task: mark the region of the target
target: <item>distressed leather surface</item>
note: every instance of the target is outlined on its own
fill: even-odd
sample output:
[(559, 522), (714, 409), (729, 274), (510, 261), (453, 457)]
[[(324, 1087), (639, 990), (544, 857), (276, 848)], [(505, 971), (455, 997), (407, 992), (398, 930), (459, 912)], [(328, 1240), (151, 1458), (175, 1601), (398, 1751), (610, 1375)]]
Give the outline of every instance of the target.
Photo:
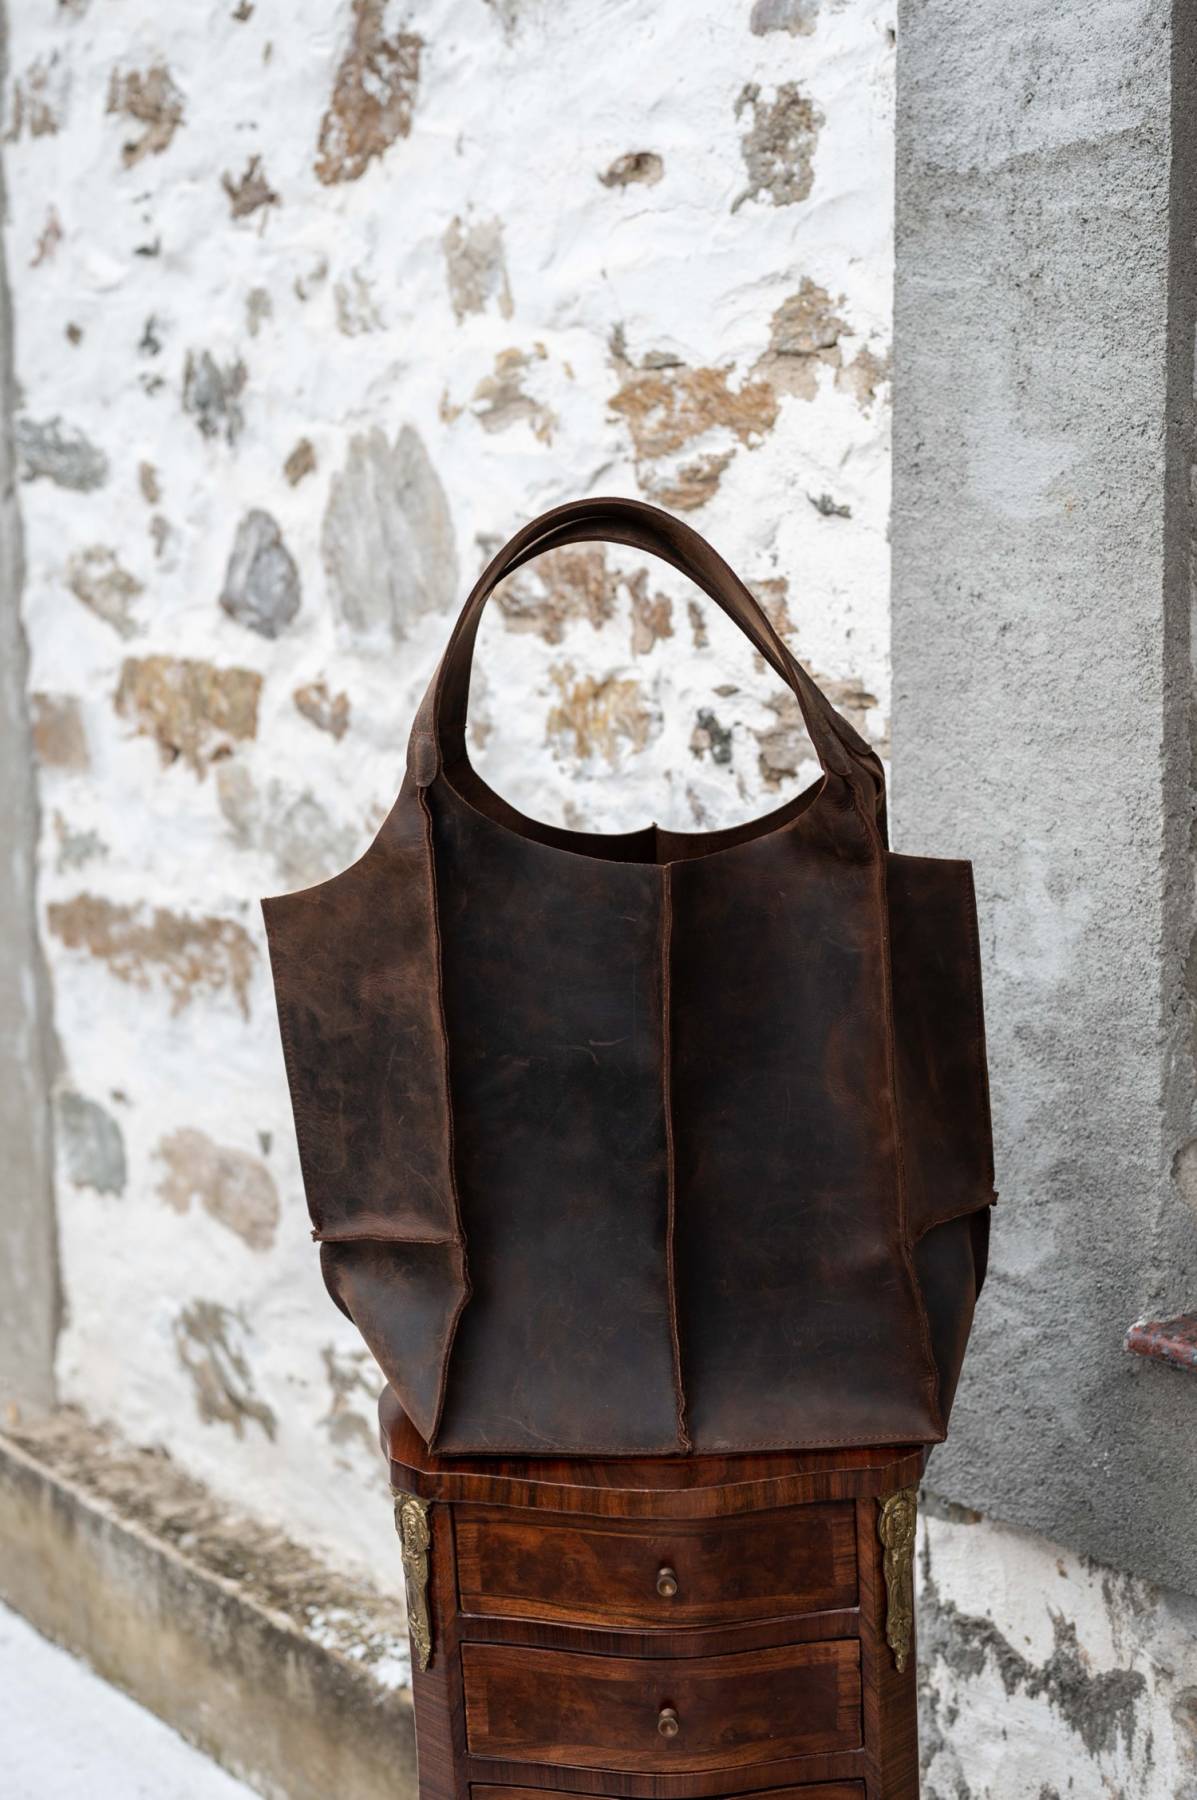
[[(442, 1452), (655, 1454), (937, 1440), (943, 1436), (985, 1264), (992, 1172), (975, 916), (969, 865), (892, 855), (885, 845), (884, 781), (876, 755), (831, 708), (729, 568), (685, 525), (640, 503), (592, 499), (534, 520), (488, 566), (465, 606), (412, 732), (407, 781), (376, 842), (355, 867), (312, 891), (264, 902), (305, 1186), (330, 1292), (360, 1329), (416, 1426)], [(795, 694), (824, 771), (822, 782), (765, 820), (716, 834), (671, 834), (653, 826), (619, 837), (569, 832), (523, 818), (470, 769), (464, 739), (471, 656), (482, 605), (501, 576), (544, 549), (597, 537), (628, 543), (673, 562), (719, 602)]]

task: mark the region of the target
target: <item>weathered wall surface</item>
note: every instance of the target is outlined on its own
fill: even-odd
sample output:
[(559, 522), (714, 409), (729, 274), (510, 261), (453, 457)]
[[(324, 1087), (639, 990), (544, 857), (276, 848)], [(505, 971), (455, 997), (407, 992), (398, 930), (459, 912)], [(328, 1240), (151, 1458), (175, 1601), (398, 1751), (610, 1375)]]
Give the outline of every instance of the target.
[[(12, 8), (5, 138), (31, 702), (41, 809), (40, 918), (62, 1060), (54, 1109), (65, 1314), (57, 1365), (63, 1395), (340, 1557), (393, 1556), (371, 1421), (377, 1374), (321, 1288), (304, 1214), (256, 898), (323, 878), (360, 853), (398, 786), (406, 727), (460, 597), (487, 549), (536, 509), (584, 491), (636, 492), (682, 510), (733, 559), (846, 710), (883, 747), (887, 730), (887, 437), (892, 41), (890, 0), (713, 0), (550, 6), (535, 0), (337, 0), (131, 9), (110, 0)], [(662, 570), (580, 549), (517, 581), (487, 620), (475, 684), (472, 751), (490, 778), (524, 808), (559, 820), (706, 825), (763, 810), (811, 773), (791, 706), (731, 634)]]
[(954, 0), (906, 0), (900, 24), (893, 549), (894, 750), (898, 841), (975, 859), (982, 930), (999, 1189), (990, 1280), (954, 1415), (952, 1440), (932, 1458), (928, 1481), (944, 1494), (1148, 1577), (1197, 1593), (1192, 1497), (1197, 1474), (1197, 1380), (1124, 1355), (1123, 1336), (1132, 1320), (1190, 1310), (1196, 1291), (1191, 790), (1194, 323), (1197, 313), (1194, 9), (1165, 0), (1104, 0), (1079, 10), (1068, 0), (997, 0), (980, 54), (974, 8)]
[(978, 1513), (932, 1502), (925, 1506), (919, 1541), (922, 1800), (1086, 1800), (1099, 1795), (1124, 1800), (1197, 1800), (1197, 1601), (1087, 1560), (1040, 1537), (985, 1521)]

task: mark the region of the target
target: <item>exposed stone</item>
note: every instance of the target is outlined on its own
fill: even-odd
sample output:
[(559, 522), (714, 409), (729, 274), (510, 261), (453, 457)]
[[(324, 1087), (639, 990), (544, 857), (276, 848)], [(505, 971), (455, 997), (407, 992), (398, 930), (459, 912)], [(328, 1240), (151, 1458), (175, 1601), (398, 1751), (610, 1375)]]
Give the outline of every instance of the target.
[[(1147, 1688), (1146, 1675), (1135, 1669), (1116, 1669), (1095, 1673), (1078, 1643), (1076, 1624), (1057, 1612), (1052, 1612), (1054, 1650), (1043, 1664), (1032, 1663), (987, 1617), (965, 1615), (951, 1600), (939, 1595), (925, 1557), (919, 1617), (920, 1661), (927, 1667), (946, 1662), (956, 1678), (975, 1681), (989, 1665), (997, 1673), (1007, 1696), (1045, 1697), (1061, 1721), (1074, 1732), (1091, 1757), (1113, 1750), (1120, 1739), (1128, 1751), (1133, 1748), (1136, 1731), (1136, 1704)], [(938, 1710), (934, 1690), (923, 1684), (924, 1709), (934, 1718)]]
[(300, 302), (306, 304), (327, 278), (329, 271), (328, 258), (321, 253), (312, 252), (305, 258), (305, 267), (293, 280), (293, 291)]
[(767, 788), (776, 789), (794, 778), (802, 764), (817, 759), (806, 729), (796, 697), (788, 689), (771, 697), (767, 703), (775, 715), (775, 723), (756, 731), (758, 750), (758, 766), (762, 780)]
[(284, 473), (290, 485), (295, 486), (308, 474), (314, 472), (317, 466), (317, 459), (313, 445), (306, 436), (298, 440), (284, 463)]
[[(766, 703), (775, 715), (776, 722), (756, 732), (761, 777), (767, 787), (775, 789), (794, 777), (803, 763), (818, 760), (808, 735), (795, 694), (787, 689), (770, 697)], [(878, 703), (858, 679), (840, 680), (819, 675), (804, 662), (807, 669), (837, 711), (864, 737), (872, 737), (866, 729), (868, 714)], [(881, 755), (888, 754), (888, 744), (883, 740), (874, 744)], [(784, 637), (788, 623), (786, 619), (778, 627)]]
[(272, 516), (258, 508), (247, 512), (238, 526), (220, 598), (221, 608), (237, 622), (267, 638), (276, 639), (299, 612), (301, 599), (298, 569)]
[(654, 472), (646, 484), (655, 502), (668, 509), (683, 511), (694, 510), (706, 504), (716, 491), (723, 474), (731, 462), (734, 452), (710, 453), (678, 465), (669, 476), (660, 471)]
[(42, 766), (69, 772), (81, 772), (87, 770), (90, 761), (80, 702), (76, 696), (35, 691), (30, 697), (32, 742), (35, 755)]
[(166, 65), (158, 63), (143, 71), (113, 72), (110, 83), (107, 110), (109, 114), (123, 115), (144, 127), (140, 136), (127, 140), (122, 147), (122, 161), (125, 167), (131, 167), (150, 154), (159, 155), (168, 148), (184, 119), (184, 96), (175, 84)]
[(709, 752), (712, 762), (722, 766), (731, 766), (733, 759), (733, 729), (721, 724), (713, 710), (709, 708), (700, 708), (697, 713), (695, 726), (690, 739), (690, 752), (700, 759)]
[(361, 831), (351, 824), (337, 824), (320, 801), (307, 789), (288, 801), (278, 784), (272, 784), (269, 807), (261, 835), (263, 847), (272, 857), (283, 883), (290, 889), (300, 889), (317, 884), (350, 865), (365, 847)]
[(348, 728), (350, 716), (350, 704), (347, 694), (340, 692), (334, 696), (329, 692), (326, 682), (322, 679), (295, 689), (293, 698), (298, 711), (313, 724), (340, 741)]
[[(321, 1351), (331, 1393), (330, 1409), (320, 1422), (334, 1445), (342, 1446), (353, 1443), (377, 1456), (377, 1429), (374, 1419), (377, 1383), (373, 1359), (366, 1350), (338, 1353), (334, 1345), (325, 1345)], [(354, 1396), (362, 1396), (364, 1411), (354, 1404)]]
[(83, 492), (94, 490), (106, 482), (109, 471), (108, 458), (79, 429), (66, 425), (58, 415), (41, 422), (22, 416), (14, 422), (14, 442), (19, 462), (21, 479), (28, 481), (45, 478), (68, 490)]
[(115, 697), (117, 714), (135, 723), (137, 734), (151, 737), (157, 742), (163, 766), (181, 759), (201, 778), (210, 762), (228, 754), (233, 744), (256, 736), (262, 678), (257, 672), (235, 667), (222, 669), (202, 660), (154, 656), (124, 660)]
[(785, 300), (772, 315), (769, 346), (755, 366), (754, 373), (766, 376), (776, 390), (792, 394), (806, 401), (814, 400), (818, 390), (818, 369), (821, 364), (839, 370), (843, 361), (839, 338), (848, 329), (835, 312), (829, 294), (808, 278), (803, 279), (797, 292)]
[(704, 609), (700, 602), (692, 599), (687, 602), (688, 617), (694, 650), (706, 649), (709, 645), (709, 630)]
[(353, 0), (351, 37), (337, 71), (331, 102), (321, 125), (315, 171), (321, 183), (330, 184), (359, 179), (373, 158), (381, 157), (396, 140), (409, 135), (420, 74), (421, 37), (409, 31), (387, 32), (387, 0)]
[(482, 379), (474, 390), (472, 412), (486, 431), (493, 433), (502, 432), (521, 422), (528, 422), (539, 441), (550, 442), (555, 417), (549, 407), (525, 391), (523, 383), (526, 372), (547, 356), (543, 346), (538, 344), (531, 353), (512, 347), (496, 355), (493, 374)]
[(338, 330), (347, 337), (357, 337), (382, 329), (383, 319), (374, 298), (372, 281), (355, 268), (350, 273), (349, 282), (339, 281), (334, 284), (334, 303)]
[(58, 1095), (56, 1105), (59, 1145), (70, 1181), (76, 1188), (90, 1188), (103, 1194), (122, 1195), (126, 1188), (127, 1168), (123, 1135), (117, 1121), (98, 1103), (73, 1091)]
[(231, 216), (236, 219), (252, 216), (256, 211), (281, 204), (279, 195), (272, 189), (264, 171), (260, 155), (254, 154), (249, 159), (239, 179), (225, 171), (220, 180), (230, 202)]
[(30, 268), (37, 268), (52, 260), (63, 238), (64, 234), (61, 220), (55, 207), (51, 205), (47, 210), (45, 222), (38, 239), (34, 254), (30, 260)]
[(830, 494), (825, 492), (816, 496), (808, 493), (808, 499), (813, 508), (823, 517), (830, 517), (851, 518), (852, 510), (848, 504), (836, 502)]
[(876, 400), (880, 386), (891, 379), (892, 370), (890, 353), (879, 355), (866, 344), (858, 352), (853, 360), (844, 364), (836, 374), (836, 387), (850, 393), (860, 407), (866, 410)]
[[(758, 601), (768, 620), (780, 637), (785, 641), (794, 628), (788, 607), (789, 582), (785, 576), (758, 578), (749, 584), (754, 597)], [(757, 655), (754, 660), (761, 669), (765, 667), (764, 659)]]
[(143, 498), (149, 505), (156, 505), (161, 497), (161, 489), (155, 466), (146, 460), (139, 463), (138, 477), (139, 487)]
[(143, 591), (143, 584), (120, 564), (113, 549), (103, 545), (91, 545), (72, 556), (67, 566), (67, 585), (75, 597), (126, 640), (138, 634), (139, 626), (131, 611), (131, 604)]
[(775, 205), (791, 204), (807, 199), (814, 182), (813, 158), (824, 117), (812, 101), (803, 95), (796, 83), (788, 82), (778, 86), (772, 103), (764, 102), (759, 83), (746, 84), (736, 103), (736, 118), (751, 109), (752, 125), (740, 145), (748, 176), (748, 184), (732, 205), (735, 212), (745, 201), (767, 194)]
[(657, 642), (673, 635), (672, 614), (672, 603), (669, 597), (661, 593), (648, 594), (648, 571), (640, 570), (626, 580), (631, 596), (632, 622), (631, 647), (634, 655), (648, 654)]
[(489, 6), (499, 21), (505, 37), (510, 41), (515, 36), (519, 23), (521, 0), (485, 0), (485, 4)]
[(267, 1251), (274, 1243), (280, 1212), (277, 1188), (269, 1170), (261, 1160), (235, 1148), (218, 1144), (198, 1129), (180, 1128), (161, 1141), (155, 1153), (166, 1169), (157, 1189), (159, 1196), (178, 1213), (186, 1213), (193, 1203), (200, 1205), (215, 1220), (235, 1233), (254, 1251)]
[(750, 21), (750, 29), (754, 35), (762, 36), (772, 32), (785, 31), (792, 35), (811, 35), (815, 31), (819, 10), (820, 0), (754, 0)]
[(459, 324), (467, 314), (483, 312), (490, 301), (494, 300), (502, 317), (508, 320), (512, 315), (513, 305), (505, 261), (501, 221), (481, 220), (466, 227), (460, 217), (454, 217), (442, 239), (451, 304)]
[(223, 436), (230, 446), (236, 442), (244, 423), (239, 401), (248, 376), (245, 366), (238, 358), (221, 368), (208, 350), (196, 353), (189, 350), (185, 360), (182, 409), (193, 416), (201, 433), (208, 438)]
[(614, 676), (575, 678), (576, 670), (568, 664), (550, 671), (561, 697), (559, 703), (551, 709), (546, 722), (546, 738), (562, 758), (583, 764), (600, 753), (614, 766), (623, 743), (634, 752), (642, 751), (649, 741), (654, 717), (644, 701), (641, 685), (636, 680)]
[(56, 812), (53, 817), (53, 828), (59, 846), (55, 864), (56, 870), (60, 874), (81, 869), (93, 860), (108, 856), (108, 846), (94, 830), (74, 831), (61, 814)]
[[(629, 369), (625, 363), (622, 384), (610, 402), (611, 410), (625, 420), (632, 439), (638, 484), (656, 501), (679, 510), (692, 510), (704, 504), (716, 490), (737, 443), (750, 446), (759, 442), (777, 420), (777, 397), (769, 382), (750, 379), (733, 388), (730, 368), (693, 368), (680, 364)], [(713, 438), (712, 448), (692, 454), (696, 442)]]
[(257, 285), (248, 292), (246, 299), (246, 322), (249, 336), (257, 338), (262, 323), (273, 316), (273, 303), (268, 290)]
[(259, 821), (258, 795), (250, 771), (234, 759), (220, 762), (216, 772), (216, 786), (218, 803), (222, 814), (231, 828), (232, 840), (240, 850), (254, 847)]
[(263, 800), (247, 771), (236, 764), (224, 763), (217, 772), (217, 799), (238, 849), (259, 849), (272, 858), (282, 884), (290, 890), (312, 886), (348, 866), (364, 847), (360, 831), (351, 824), (338, 824), (309, 789), (296, 793), (277, 780), (270, 783)]
[(244, 1017), (249, 1018), (249, 988), (256, 953), (253, 941), (239, 922), (215, 917), (194, 918), (157, 907), (153, 911), (86, 893), (64, 902), (51, 902), (46, 909), (50, 931), (69, 949), (85, 951), (106, 963), (115, 977), (140, 989), (149, 989), (151, 976), (158, 972), (172, 998), (172, 1014), (178, 1014), (200, 994), (231, 990)]
[(33, 138), (56, 135), (64, 120), (70, 84), (70, 74), (68, 64), (55, 51), (32, 62), (22, 77), (14, 81), (9, 112), (10, 122), (6, 142), (16, 142), (26, 133)]
[(663, 160), (657, 153), (649, 151), (628, 152), (618, 158), (597, 178), (608, 188), (625, 187), (631, 184), (655, 185), (661, 180), (664, 172)]
[(402, 640), (409, 625), (428, 612), (447, 611), (457, 597), (457, 560), (452, 523), (444, 490), (416, 430), (405, 425), (392, 446), (380, 428), (352, 437), (344, 469), (332, 477), (322, 533), (323, 560), (334, 603), (347, 626), (363, 641), (363, 647)]
[(602, 545), (570, 547), (548, 552), (506, 579), (496, 590), (494, 599), (506, 628), (515, 632), (534, 632), (550, 644), (561, 643), (568, 622), (584, 618), (597, 630), (614, 615), (622, 576), (609, 566)]
[(242, 1315), (216, 1302), (199, 1299), (183, 1309), (174, 1322), (174, 1333), (178, 1360), (192, 1378), (198, 1412), (203, 1422), (229, 1424), (239, 1439), (244, 1436), (247, 1423), (257, 1424), (272, 1442), (277, 1424), (273, 1410), (255, 1395), (247, 1347), (253, 1334)]

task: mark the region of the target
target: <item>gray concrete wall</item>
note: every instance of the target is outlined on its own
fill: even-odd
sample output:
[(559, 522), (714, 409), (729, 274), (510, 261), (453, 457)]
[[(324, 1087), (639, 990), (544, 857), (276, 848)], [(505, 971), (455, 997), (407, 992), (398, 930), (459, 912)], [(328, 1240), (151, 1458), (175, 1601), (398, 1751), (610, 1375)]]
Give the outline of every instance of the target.
[(991, 1271), (949, 1445), (933, 1457), (929, 1485), (959, 1501), (1188, 1592), (1197, 1591), (1197, 1534), (1190, 1525), (1197, 1464), (1197, 1379), (1127, 1358), (1120, 1345), (1131, 1319), (1197, 1303), (1192, 1022), (1185, 967), (1192, 938), (1189, 598), (1194, 290), (1193, 8), (1149, 0), (986, 0), (983, 32), (969, 0), (904, 0), (899, 29), (893, 646), (896, 846), (975, 859), (982, 927), (1000, 1193)]
[[(3, 246), (0, 242), (0, 847), (0, 1321), (0, 1417), (10, 1404), (47, 1406), (54, 1397), (54, 1350), (60, 1313), (49, 1107), (49, 1017), (34, 900), (37, 808), (26, 693), (28, 659), (20, 612), (24, 552), (16, 494), (12, 428), (14, 383), (11, 309)], [(7, 23), (0, 8), (0, 91), (8, 86)], [(7, 211), (7, 195), (0, 183), (0, 216)]]

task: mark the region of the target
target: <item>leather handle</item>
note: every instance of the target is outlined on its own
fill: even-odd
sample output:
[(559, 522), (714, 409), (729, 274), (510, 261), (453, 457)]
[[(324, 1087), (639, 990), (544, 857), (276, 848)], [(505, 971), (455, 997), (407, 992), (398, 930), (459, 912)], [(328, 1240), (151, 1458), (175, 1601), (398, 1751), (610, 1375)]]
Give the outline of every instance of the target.
[(436, 764), (463, 759), (470, 679), (475, 641), (483, 607), (498, 583), (531, 559), (553, 549), (577, 542), (619, 542), (662, 558), (702, 589), (739, 628), (794, 694), (822, 769), (849, 779), (867, 774), (871, 790), (879, 786), (880, 768), (871, 749), (832, 707), (817, 685), (787, 649), (757, 601), (718, 553), (693, 529), (671, 515), (644, 502), (618, 497), (604, 497), (565, 503), (528, 523), (491, 559), (464, 604), (431, 687), (413, 728), (412, 767), (417, 782), (427, 782)]

